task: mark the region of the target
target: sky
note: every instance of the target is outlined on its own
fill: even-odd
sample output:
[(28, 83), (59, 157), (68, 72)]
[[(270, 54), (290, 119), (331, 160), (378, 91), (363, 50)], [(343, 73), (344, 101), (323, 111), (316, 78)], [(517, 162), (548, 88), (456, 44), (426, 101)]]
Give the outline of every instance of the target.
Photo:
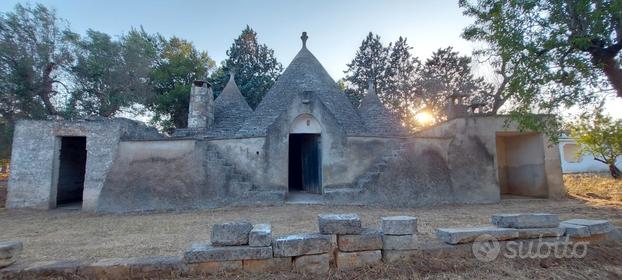
[[(68, 21), (72, 30), (84, 34), (86, 30), (91, 29), (118, 36), (135, 27), (142, 27), (149, 33), (160, 33), (166, 36), (176, 36), (193, 42), (198, 49), (206, 51), (218, 64), (226, 58), (226, 51), (245, 27), (249, 25), (258, 33), (259, 41), (274, 49), (277, 58), (285, 68), (301, 48), (300, 34), (305, 30), (308, 34), (308, 47), (335, 80), (342, 78), (347, 64), (352, 60), (361, 42), (370, 31), (381, 36), (384, 44), (395, 41), (401, 36), (406, 37), (415, 54), (423, 61), (439, 48), (450, 46), (464, 54), (470, 54), (476, 46), (460, 37), (462, 30), (473, 21), (462, 14), (456, 0), (316, 0), (228, 0), (222, 1), (177, 0), (108, 0), (104, 1), (84, 0), (51, 0), (29, 1), (1, 0), (0, 11), (5, 12), (11, 10), (18, 3), (41, 3), (56, 10), (58, 16)], [(622, 118), (622, 98), (612, 98), (606, 110), (617, 118)]]

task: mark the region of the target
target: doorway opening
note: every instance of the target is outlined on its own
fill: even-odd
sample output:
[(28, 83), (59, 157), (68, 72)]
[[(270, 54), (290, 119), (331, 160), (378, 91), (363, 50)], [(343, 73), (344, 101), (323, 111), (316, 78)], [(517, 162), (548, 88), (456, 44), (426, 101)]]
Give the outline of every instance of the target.
[(86, 137), (61, 137), (61, 149), (59, 155), (59, 168), (56, 198), (56, 203), (57, 207), (77, 204), (81, 205), (83, 198), (86, 164), (87, 155), (86, 144)]
[(537, 133), (517, 133), (505, 132), (496, 134), (497, 173), (501, 195), (506, 198), (510, 198), (516, 196), (539, 197), (544, 198), (548, 196), (548, 188), (544, 162), (544, 148), (542, 135)]
[(288, 182), (288, 188), (289, 192), (305, 192), (315, 194), (322, 194), (321, 179), (321, 149), (320, 134), (305, 134), (289, 134), (289, 141)]

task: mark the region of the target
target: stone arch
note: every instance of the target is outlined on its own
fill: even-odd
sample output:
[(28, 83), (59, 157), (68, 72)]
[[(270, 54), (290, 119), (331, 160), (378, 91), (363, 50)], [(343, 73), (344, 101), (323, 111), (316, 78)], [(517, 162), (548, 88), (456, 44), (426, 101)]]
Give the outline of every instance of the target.
[(322, 127), (318, 120), (314, 116), (310, 114), (301, 114), (295, 118), (290, 127), (290, 134), (301, 134), (303, 133), (308, 134), (322, 134)]

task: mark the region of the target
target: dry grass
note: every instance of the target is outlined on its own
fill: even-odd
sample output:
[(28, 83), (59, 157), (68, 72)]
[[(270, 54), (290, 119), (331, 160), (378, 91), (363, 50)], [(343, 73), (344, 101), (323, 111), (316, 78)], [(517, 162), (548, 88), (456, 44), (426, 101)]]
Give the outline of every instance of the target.
[(576, 174), (564, 174), (564, 183), (568, 192), (572, 196), (577, 196), (582, 198), (586, 198), (608, 200), (619, 202), (622, 202), (622, 180), (615, 180), (607, 173), (580, 173)]
[(319, 206), (289, 205), (278, 207), (255, 207), (211, 210), (177, 213), (127, 214), (119, 215), (98, 215), (60, 209), (49, 211), (15, 210), (0, 209), (0, 240), (21, 240), (25, 243), (23, 258), (27, 260), (84, 259), (143, 256), (148, 255), (179, 255), (193, 242), (208, 242), (211, 224), (243, 218), (255, 223), (272, 223), (275, 235), (303, 232), (317, 231), (317, 215), (321, 213), (360, 213), (364, 226), (377, 228), (380, 216), (405, 214), (417, 216), (419, 220), (420, 237), (425, 240), (434, 238), (434, 230), (438, 227), (448, 227), (488, 225), (490, 214), (504, 212), (545, 212), (558, 213), (564, 219), (582, 217), (588, 218), (609, 219), (614, 225), (622, 226), (622, 205), (616, 204), (585, 202), (575, 200), (509, 199), (498, 204), (484, 205), (446, 206), (404, 209), (391, 209), (351, 206)]

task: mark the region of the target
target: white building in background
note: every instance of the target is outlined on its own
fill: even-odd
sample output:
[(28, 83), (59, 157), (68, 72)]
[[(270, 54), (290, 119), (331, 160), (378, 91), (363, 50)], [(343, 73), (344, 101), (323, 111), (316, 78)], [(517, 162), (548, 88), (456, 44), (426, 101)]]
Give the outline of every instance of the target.
[[(609, 169), (607, 165), (594, 159), (593, 154), (585, 154), (577, 158), (577, 151), (579, 150), (579, 146), (573, 138), (563, 134), (559, 140), (559, 147), (560, 151), (562, 172), (565, 173), (597, 172), (609, 172)], [(622, 158), (618, 158), (616, 165), (622, 165)]]

